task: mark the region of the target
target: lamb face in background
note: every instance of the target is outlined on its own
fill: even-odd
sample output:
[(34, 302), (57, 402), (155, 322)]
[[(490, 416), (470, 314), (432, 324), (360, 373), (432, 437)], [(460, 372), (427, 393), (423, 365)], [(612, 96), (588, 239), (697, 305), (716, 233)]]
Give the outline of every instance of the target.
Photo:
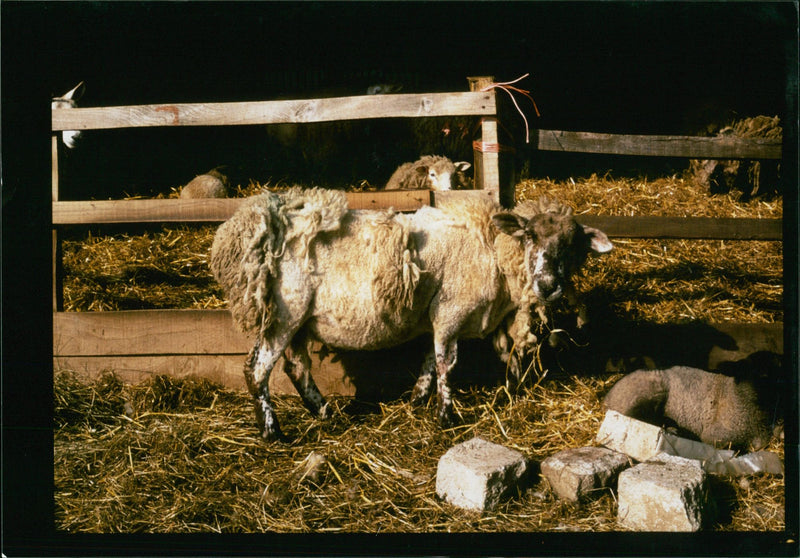
[(180, 197), (184, 199), (205, 198), (224, 198), (228, 197), (228, 179), (216, 169), (212, 169), (206, 173), (196, 177), (181, 189)]
[(385, 190), (410, 189), (427, 189), (440, 191), (451, 190), (456, 185), (462, 186), (468, 184), (468, 178), (464, 174), (472, 165), (467, 162), (460, 162), (454, 163), (446, 157), (429, 155), (421, 157), (418, 161), (404, 163), (393, 173), (386, 185)]
[[(81, 81), (78, 85), (60, 97), (53, 98), (51, 101), (51, 109), (57, 109), (76, 108), (78, 99), (82, 96), (85, 91), (84, 81)], [(76, 140), (81, 135), (80, 131), (67, 130), (62, 132), (61, 136), (63, 142), (67, 148), (74, 148)]]

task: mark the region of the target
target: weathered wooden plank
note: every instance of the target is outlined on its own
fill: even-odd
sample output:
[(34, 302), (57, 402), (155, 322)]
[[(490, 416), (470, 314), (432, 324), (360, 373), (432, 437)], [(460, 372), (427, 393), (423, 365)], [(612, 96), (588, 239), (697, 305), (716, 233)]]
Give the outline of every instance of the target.
[[(226, 310), (158, 310), (140, 311), (54, 314), (54, 369), (70, 369), (94, 379), (105, 370), (113, 370), (125, 381), (136, 383), (156, 374), (166, 374), (177, 378), (193, 374), (208, 378), (234, 389), (245, 389), (242, 368), (250, 342), (234, 330), (230, 316)], [(717, 323), (710, 326), (733, 339), (735, 348), (712, 347), (708, 356), (708, 369), (715, 369), (721, 361), (741, 359), (756, 351), (769, 351), (783, 355), (783, 323), (762, 324)], [(339, 362), (329, 358), (321, 359), (318, 352), (321, 346), (315, 343), (311, 352), (313, 376), (324, 394), (355, 395), (355, 387)], [(285, 375), (279, 361), (269, 383), (276, 393), (296, 394), (295, 390)]]
[(718, 346), (713, 347), (709, 353), (708, 366), (710, 370), (716, 369), (721, 362), (739, 360), (755, 352), (762, 351), (767, 351), (783, 355), (784, 347), (783, 323), (759, 324), (733, 323), (714, 324), (715, 329), (731, 337), (736, 342), (736, 349), (729, 350)]
[(396, 117), (415, 117), (469, 115), (494, 115), (496, 110), (494, 92), (459, 92), (446, 93), (375, 95), (314, 99), (248, 102), (185, 104), (143, 105), (63, 109), (52, 109), (51, 127), (53, 131), (165, 126), (253, 125), (260, 124), (318, 122), (341, 120)]
[(579, 215), (575, 218), (582, 224), (598, 228), (611, 237), (680, 239), (759, 240), (782, 240), (782, 219), (720, 218), (641, 216), (611, 216)]
[[(242, 202), (243, 198), (232, 199), (164, 200), (120, 200), (53, 202), (53, 225), (131, 223), (189, 222), (221, 222), (229, 218)], [(599, 228), (613, 237), (757, 240), (782, 240), (782, 219), (662, 217), (656, 216), (603, 216), (581, 215), (577, 217), (580, 223)], [(392, 207), (399, 211), (411, 211), (438, 199), (462, 195), (492, 196), (494, 192), (480, 190), (452, 192), (432, 192), (425, 190), (406, 191), (347, 193), (351, 208), (383, 208)]]
[[(96, 312), (75, 313), (71, 312), (58, 312), (53, 315), (54, 368), (75, 370), (90, 378), (96, 378), (105, 370), (113, 370), (125, 381), (137, 383), (155, 374), (165, 374), (175, 377), (184, 377), (191, 374), (202, 376), (234, 389), (246, 389), (242, 370), (245, 357), (253, 342), (236, 330), (229, 312), (225, 310), (146, 310), (142, 311)], [(341, 365), (319, 357), (320, 344), (313, 344), (311, 348), (312, 374), (324, 394), (354, 395), (354, 388), (345, 375)], [(296, 390), (283, 372), (283, 362), (279, 360), (270, 379), (270, 385), (275, 393), (296, 394)]]
[[(229, 218), (246, 198), (231, 198), (227, 199), (144, 199), (54, 202), (53, 211), (53, 225), (120, 223), (195, 222), (221, 222)], [(398, 211), (411, 211), (430, 203), (431, 191), (423, 190), (405, 191), (347, 192), (348, 205), (354, 209), (382, 209), (391, 207)]]
[[(475, 188), (487, 191), (495, 201), (500, 201), (500, 189), (499, 152), (493, 149), (498, 146), (498, 127), (496, 118), (485, 118), (481, 123), (481, 137), (478, 144), (484, 148), (474, 148), (474, 178)], [(467, 77), (470, 90), (476, 92), (491, 86), (494, 81), (493, 76)]]
[[(230, 389), (243, 390), (247, 389), (243, 373), (244, 355), (172, 355), (168, 356), (82, 356), (54, 357), (54, 370), (72, 370), (87, 380), (93, 380), (101, 376), (104, 371), (112, 371), (124, 382), (135, 384), (161, 374), (176, 378), (183, 378), (190, 375), (202, 377), (220, 384)], [(312, 366), (311, 373), (323, 395), (340, 395), (351, 396), (355, 395), (355, 388), (344, 373), (341, 366), (327, 359), (321, 363), (316, 355), (312, 355)], [(276, 365), (269, 381), (271, 393), (277, 394), (298, 395), (288, 376), (283, 371), (283, 362), (281, 358)]]
[(534, 146), (542, 151), (578, 152), (625, 155), (662, 156), (699, 158), (704, 159), (782, 159), (782, 140), (770, 139), (716, 138), (685, 136), (645, 135), (626, 135), (550, 130), (538, 130)]
[(143, 310), (100, 312), (54, 312), (54, 354), (61, 356), (134, 355), (215, 354), (246, 354), (251, 346), (251, 341), (236, 330), (228, 310)]

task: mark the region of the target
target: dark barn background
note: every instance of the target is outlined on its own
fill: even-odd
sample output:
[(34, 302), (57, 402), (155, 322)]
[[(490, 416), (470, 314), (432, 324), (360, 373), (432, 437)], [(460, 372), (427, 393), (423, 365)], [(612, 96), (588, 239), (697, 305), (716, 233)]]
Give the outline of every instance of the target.
[[(2, 24), (3, 347), (4, 457), (21, 460), (18, 467), (3, 466), (4, 492), (6, 554), (57, 554), (84, 541), (53, 539), (51, 387), (50, 97), (64, 93), (82, 79), (88, 86), (81, 106), (300, 98), (320, 94), (357, 94), (376, 82), (402, 83), (404, 92), (466, 91), (466, 76), (491, 75), (509, 81), (529, 71), (532, 76), (519, 85), (531, 91), (542, 114), (532, 127), (600, 132), (690, 134), (721, 114), (795, 116), (797, 80), (797, 3), (468, 2), (318, 2), (169, 2), (2, 2)], [(65, 177), (65, 199), (162, 193), (235, 155), (250, 162), (265, 156), (259, 141), (264, 129), (166, 129), (86, 134), (83, 150), (65, 156), (65, 172), (73, 165), (92, 179), (83, 183), (79, 174)], [(574, 155), (568, 158), (535, 159), (531, 174), (600, 172), (620, 166), (641, 165), (645, 172), (666, 171), (663, 162), (614, 160)], [(796, 191), (786, 192), (787, 212), (793, 217)], [(130, 552), (151, 542), (126, 539)], [(254, 179), (264, 180), (269, 169), (256, 166)], [(796, 306), (796, 296), (788, 292), (787, 303)], [(791, 281), (796, 262), (786, 269)]]
[[(37, 111), (46, 110), (46, 96), (61, 95), (83, 79), (87, 87), (80, 106), (262, 100), (363, 94), (369, 85), (385, 82), (402, 86), (402, 92), (466, 91), (466, 76), (492, 75), (502, 82), (530, 73), (519, 85), (530, 90), (542, 114), (537, 119), (528, 100), (519, 98), (532, 127), (601, 132), (694, 135), (706, 126), (734, 116), (784, 115), (786, 38), (793, 28), (791, 4), (474, 2), (220, 3), (78, 3), (14, 4), (5, 9), (4, 44), (17, 52), (5, 60), (4, 101), (13, 111), (19, 102)], [(61, 161), (61, 199), (98, 199), (164, 193), (221, 164), (234, 184), (284, 179), (333, 185), (385, 182), (399, 163), (422, 154), (412, 146), (400, 147), (403, 122), (356, 121), (350, 134), (316, 133), (326, 138), (321, 146), (307, 139), (284, 150), (263, 126), (113, 130), (91, 131)], [(500, 139), (518, 147), (518, 168), (528, 167), (534, 176), (575, 176), (612, 169), (616, 172), (668, 173), (687, 161), (546, 154), (535, 157), (524, 141), (521, 117), (506, 110), (500, 120), (513, 136)], [(31, 97), (16, 98), (17, 84), (32, 85), (40, 105), (30, 105)], [(300, 155), (303, 147), (315, 153), (310, 163)], [(507, 94), (498, 91), (498, 102), (510, 108)], [(328, 151), (333, 163), (322, 160)]]

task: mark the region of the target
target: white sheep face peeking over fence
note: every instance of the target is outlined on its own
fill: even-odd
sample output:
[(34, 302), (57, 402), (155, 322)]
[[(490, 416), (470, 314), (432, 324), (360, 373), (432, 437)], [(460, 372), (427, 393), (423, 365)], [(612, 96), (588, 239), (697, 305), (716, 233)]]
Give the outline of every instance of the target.
[(408, 189), (426, 189), (438, 191), (454, 190), (454, 186), (462, 186), (468, 183), (465, 173), (472, 165), (467, 162), (453, 162), (445, 156), (422, 156), (419, 160), (402, 164), (392, 175), (386, 185), (385, 190)]
[[(83, 94), (85, 90), (84, 82), (81, 81), (78, 85), (60, 97), (53, 98), (51, 101), (51, 109), (56, 109), (75, 108), (77, 105), (77, 101)], [(67, 148), (71, 149), (75, 147), (76, 141), (81, 134), (81, 131), (68, 130), (61, 133), (62, 141)]]
[[(489, 199), (469, 197), (446, 201), (439, 207), (424, 207), (409, 216), (391, 211), (349, 210), (343, 191), (294, 188), (280, 194), (266, 193), (249, 199), (217, 232), (211, 249), (210, 268), (226, 293), (236, 326), (256, 339), (245, 365), (245, 378), (253, 397), (258, 425), (265, 440), (282, 439), (269, 391), (269, 376), (277, 360), (283, 355), (285, 370), (311, 412), (321, 417), (328, 416), (328, 407), (309, 372), (308, 340), (315, 339), (336, 349), (373, 350), (395, 346), (428, 332), (433, 333), (433, 346), (411, 396), (414, 403), (423, 403), (436, 385), (439, 423), (446, 426), (453, 422), (453, 404), (447, 377), (457, 361), (457, 339), (489, 336), (509, 314), (522, 308), (530, 320), (532, 304), (550, 304), (562, 293), (572, 292), (570, 277), (590, 252), (606, 252), (612, 248), (604, 232), (577, 224), (570, 211), (540, 212), (528, 201), (508, 212)], [(546, 293), (544, 300), (536, 301), (534, 292)]]

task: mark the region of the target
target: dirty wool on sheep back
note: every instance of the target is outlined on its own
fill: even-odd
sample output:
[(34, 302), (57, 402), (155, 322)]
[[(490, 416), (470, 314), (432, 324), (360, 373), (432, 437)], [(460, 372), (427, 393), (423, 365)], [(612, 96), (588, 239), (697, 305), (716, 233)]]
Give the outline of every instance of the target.
[(318, 189), (307, 191), (300, 188), (292, 188), (282, 194), (265, 193), (248, 199), (233, 216), (219, 227), (212, 244), (210, 260), (211, 271), (226, 293), (234, 321), (242, 333), (262, 335), (274, 322), (275, 303), (272, 285), (277, 278), (279, 262), (289, 243), (297, 244), (296, 251), (309, 266), (309, 245), (318, 232), (336, 230), (348, 208), (345, 194), (339, 191)]

